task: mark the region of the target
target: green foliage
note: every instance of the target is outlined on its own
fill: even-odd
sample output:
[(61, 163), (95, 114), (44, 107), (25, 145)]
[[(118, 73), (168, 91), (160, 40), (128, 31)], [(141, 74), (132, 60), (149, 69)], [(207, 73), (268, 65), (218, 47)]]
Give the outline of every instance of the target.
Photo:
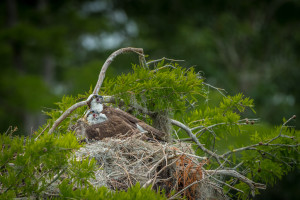
[(151, 200), (153, 199), (158, 200), (162, 200), (167, 199), (164, 194), (164, 193), (161, 194), (151, 190), (151, 186), (150, 186), (146, 188), (140, 188), (140, 187), (139, 183), (125, 191), (119, 191), (113, 192), (104, 187), (95, 188), (91, 187), (87, 188), (77, 188), (73, 186), (75, 185), (69, 184), (66, 179), (59, 187), (59, 188), (61, 192), (61, 197), (64, 199), (70, 199), (68, 198), (77, 199), (87, 199), (104, 200), (102, 199), (109, 200)]
[(105, 94), (113, 95), (119, 99), (124, 100), (125, 104), (135, 106), (135, 103), (153, 112), (169, 111), (170, 113), (185, 112), (187, 104), (186, 99), (191, 104), (197, 100), (196, 97), (206, 95), (203, 90), (202, 79), (198, 78), (199, 75), (195, 72), (193, 68), (186, 69), (174, 64), (169, 63), (166, 65), (172, 65), (175, 69), (168, 67), (164, 67), (164, 61), (162, 61), (152, 70), (148, 68), (144, 68), (137, 65), (133, 65), (133, 72), (128, 74), (123, 74), (114, 78), (107, 80), (104, 85), (105, 86), (103, 92)]
[[(80, 147), (75, 136), (71, 133), (56, 136), (47, 134), (47, 132), (43, 135), (42, 135), (36, 140), (37, 136), (24, 138), (24, 137), (15, 136), (4, 134), (0, 134), (0, 145), (1, 151), (0, 158), (0, 177), (1, 187), (4, 191), (0, 194), (0, 198), (16, 197), (25, 196), (38, 195), (46, 189), (51, 183), (55, 176), (66, 170), (69, 164), (68, 160), (72, 154), (72, 150)], [(90, 177), (87, 174), (86, 177)]]
[(79, 161), (78, 162), (75, 156), (74, 158), (70, 160), (70, 167), (68, 168), (68, 172), (73, 175), (72, 176), (75, 180), (74, 182), (77, 187), (81, 187), (84, 185), (88, 185), (88, 179), (93, 178), (94, 180), (95, 176), (94, 172), (96, 168), (96, 161), (94, 158), (92, 159), (87, 158), (87, 159)]

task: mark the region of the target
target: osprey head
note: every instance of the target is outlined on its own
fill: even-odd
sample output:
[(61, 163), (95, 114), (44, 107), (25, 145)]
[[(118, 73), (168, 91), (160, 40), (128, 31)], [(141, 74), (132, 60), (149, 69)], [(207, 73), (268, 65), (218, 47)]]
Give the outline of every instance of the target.
[(102, 114), (95, 110), (89, 110), (86, 115), (85, 118), (87, 122), (89, 125), (96, 124), (103, 122), (107, 120), (107, 117), (103, 114)]
[(99, 113), (98, 112), (93, 110), (90, 110), (85, 114), (84, 119), (89, 123), (93, 120), (98, 117)]
[(102, 104), (103, 100), (103, 97), (100, 95), (95, 94), (90, 97), (89, 98), (90, 100), (88, 102), (88, 106), (90, 109), (94, 109), (97, 110), (96, 106), (97, 108), (97, 106)]

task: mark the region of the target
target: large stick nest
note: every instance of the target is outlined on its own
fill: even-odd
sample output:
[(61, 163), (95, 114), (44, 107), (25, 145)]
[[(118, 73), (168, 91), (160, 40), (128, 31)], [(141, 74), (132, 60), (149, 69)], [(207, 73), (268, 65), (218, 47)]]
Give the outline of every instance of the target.
[(182, 143), (171, 144), (147, 138), (144, 133), (128, 136), (120, 135), (115, 137), (105, 138), (99, 141), (95, 141), (87, 144), (75, 153), (78, 159), (84, 159), (87, 157), (96, 159), (97, 163), (99, 167), (95, 174), (96, 178), (90, 181), (93, 186), (98, 187), (104, 186), (114, 190), (125, 190), (139, 182), (142, 187), (152, 186), (154, 190), (164, 189), (168, 196), (172, 190), (178, 193), (178, 197), (183, 195), (191, 199), (211, 199), (209, 198), (225, 199), (225, 197), (220, 189), (215, 184), (204, 178), (203, 167), (206, 161), (195, 155), (190, 144)]

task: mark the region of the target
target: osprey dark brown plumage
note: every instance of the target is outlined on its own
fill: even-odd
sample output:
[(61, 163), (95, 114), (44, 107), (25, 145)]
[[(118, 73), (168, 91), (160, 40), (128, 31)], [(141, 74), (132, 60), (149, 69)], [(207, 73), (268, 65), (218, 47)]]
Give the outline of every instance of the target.
[(104, 105), (103, 106), (103, 110), (101, 113), (105, 114), (107, 116), (108, 120), (109, 121), (110, 121), (116, 117), (118, 117), (124, 121), (124, 122), (135, 129), (138, 129), (137, 125), (138, 125), (143, 129), (148, 132), (148, 136), (150, 137), (154, 137), (155, 139), (164, 140), (166, 139), (166, 134), (163, 132), (149, 125), (143, 121), (124, 111), (119, 109), (115, 109), (115, 108)]
[(86, 135), (88, 139), (102, 140), (104, 138), (108, 137), (112, 137), (120, 134), (124, 135), (126, 134), (131, 135), (139, 132), (136, 128), (129, 124), (124, 122), (125, 121), (121, 118), (116, 116), (113, 116), (106, 121), (101, 123), (97, 124), (90, 125), (86, 127)]

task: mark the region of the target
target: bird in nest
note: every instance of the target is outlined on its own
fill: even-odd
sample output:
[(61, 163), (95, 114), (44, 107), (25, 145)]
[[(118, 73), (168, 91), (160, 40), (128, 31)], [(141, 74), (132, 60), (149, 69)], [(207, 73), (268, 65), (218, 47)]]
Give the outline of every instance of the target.
[(85, 116), (83, 120), (85, 123), (84, 132), (88, 139), (100, 140), (107, 137), (112, 137), (119, 134), (124, 135), (130, 135), (139, 133), (144, 132), (146, 133), (148, 137), (153, 138), (160, 140), (165, 140), (166, 134), (163, 132), (149, 125), (143, 121), (120, 109), (114, 108), (103, 104), (103, 97), (99, 95), (93, 95), (88, 103), (89, 109)]

